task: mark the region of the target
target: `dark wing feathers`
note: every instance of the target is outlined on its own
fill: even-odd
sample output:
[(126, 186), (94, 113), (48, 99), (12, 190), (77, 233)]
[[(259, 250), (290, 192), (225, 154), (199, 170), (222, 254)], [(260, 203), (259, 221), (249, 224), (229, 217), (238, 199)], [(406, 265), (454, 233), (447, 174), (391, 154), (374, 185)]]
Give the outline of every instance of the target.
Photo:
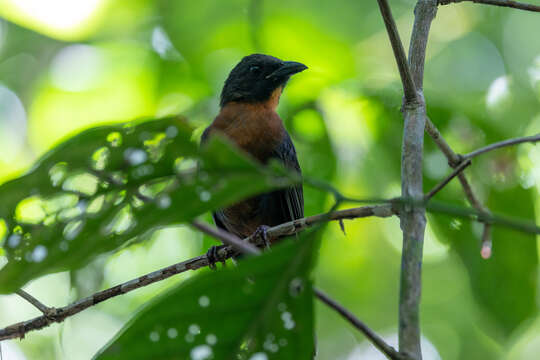
[[(281, 208), (284, 222), (290, 221), (304, 217), (304, 207), (303, 188), (301, 184), (275, 192), (280, 196), (280, 200)], [(278, 146), (273, 154), (273, 157), (279, 159), (285, 166), (288, 169), (296, 171), (301, 175), (301, 170), (297, 158), (296, 151), (288, 133), (285, 133), (282, 143)]]

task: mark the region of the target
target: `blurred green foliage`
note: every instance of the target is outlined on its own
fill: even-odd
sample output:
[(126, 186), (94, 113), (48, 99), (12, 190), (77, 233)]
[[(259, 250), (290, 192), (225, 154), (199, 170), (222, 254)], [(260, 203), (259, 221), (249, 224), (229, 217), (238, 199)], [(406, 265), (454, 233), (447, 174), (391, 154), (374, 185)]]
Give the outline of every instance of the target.
[[(10, 0), (0, 10), (0, 112), (0, 177), (4, 182), (24, 172), (43, 153), (63, 139), (87, 127), (106, 122), (180, 114), (188, 118), (196, 137), (218, 112), (218, 96), (226, 74), (243, 55), (258, 51), (307, 64), (311, 68), (289, 82), (278, 109), (293, 137), (304, 174), (329, 181), (347, 195), (361, 197), (388, 197), (400, 195), (401, 88), (390, 46), (375, 1), (290, 0), (284, 3), (259, 0), (209, 1), (81, 1), (76, 9), (63, 0), (48, 2), (46, 9), (23, 4), (36, 2)], [(426, 359), (536, 359), (540, 350), (537, 294), (539, 280), (537, 238), (494, 227), (493, 258), (486, 261), (479, 258), (480, 225), (459, 219), (430, 214), (426, 235), (423, 280), (422, 322)], [(466, 152), (483, 145), (510, 137), (540, 132), (540, 43), (538, 14), (464, 3), (440, 8), (431, 32), (426, 64), (425, 93), (429, 115), (456, 152)], [(363, 219), (345, 223), (346, 235), (333, 223), (324, 231), (314, 281), (388, 339), (395, 339), (401, 236), (397, 219)], [(112, 337), (140, 305), (172, 285), (186, 280), (184, 275), (96, 306), (88, 326), (74, 318), (41, 332), (30, 333), (22, 343), (6, 342), (3, 351), (14, 355), (21, 350), (28, 359), (88, 359)], [(482, 155), (467, 171), (476, 191), (492, 211), (538, 221), (540, 164), (539, 147), (527, 144)], [(105, 263), (100, 289), (205, 251), (209, 241), (183, 227), (156, 233), (143, 242), (129, 246), (111, 256), (100, 256), (86, 268), (90, 273), (98, 262)], [(319, 359), (376, 359), (366, 341), (331, 311), (315, 303)], [(61, 274), (43, 277), (28, 285), (33, 294), (52, 306), (64, 305), (77, 296), (69, 290), (69, 277)], [(425, 187), (426, 191), (450, 172), (445, 159), (429, 139), (425, 139)], [(12, 295), (0, 297), (0, 323), (3, 327), (36, 315), (35, 311)], [(390, 2), (405, 44), (411, 29), (414, 1), (403, 0)], [(306, 215), (318, 213), (329, 207), (329, 198), (319, 190), (306, 189)], [(460, 205), (467, 205), (457, 182), (452, 182), (436, 198)], [(84, 331), (84, 348), (77, 334)], [(0, 267), (8, 259), (0, 253)], [(91, 276), (79, 273), (80, 282)]]

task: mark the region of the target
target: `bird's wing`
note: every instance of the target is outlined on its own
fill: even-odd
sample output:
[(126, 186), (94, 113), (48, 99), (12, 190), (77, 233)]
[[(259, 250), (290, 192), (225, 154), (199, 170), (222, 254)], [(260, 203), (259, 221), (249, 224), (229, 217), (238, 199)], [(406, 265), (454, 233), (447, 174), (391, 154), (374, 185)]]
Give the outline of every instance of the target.
[[(276, 191), (280, 198), (279, 201), (280, 201), (285, 221), (289, 221), (305, 217), (304, 216), (304, 208), (303, 187), (301, 183), (299, 185)], [(301, 176), (301, 170), (299, 165), (295, 148), (289, 136), (286, 132), (282, 142), (273, 153), (273, 157), (279, 159), (284, 164), (286, 168), (298, 172)]]

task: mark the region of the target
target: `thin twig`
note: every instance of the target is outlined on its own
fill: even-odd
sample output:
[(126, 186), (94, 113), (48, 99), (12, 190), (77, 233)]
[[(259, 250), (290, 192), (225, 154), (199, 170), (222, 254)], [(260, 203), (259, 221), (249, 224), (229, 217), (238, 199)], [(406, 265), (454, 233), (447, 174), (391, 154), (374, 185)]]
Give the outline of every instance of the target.
[(540, 6), (524, 3), (522, 3), (510, 0), (439, 0), (439, 5), (447, 5), (451, 3), (468, 2), (472, 2), (481, 4), (492, 5), (496, 6), (513, 8), (523, 10), (535, 12), (540, 12)]
[(511, 139), (506, 140), (494, 143), (478, 149), (467, 154), (462, 156), (463, 159), (470, 159), (477, 156), (496, 149), (504, 147), (528, 142), (535, 143), (540, 141), (540, 134), (530, 136)]
[(314, 293), (320, 300), (331, 308), (335, 310), (344, 318), (367, 337), (377, 349), (379, 349), (388, 359), (395, 360), (407, 359), (403, 354), (401, 354), (388, 344), (377, 334), (347, 309), (319, 289), (314, 288)]
[[(50, 308), (55, 311), (49, 316), (43, 315), (27, 321), (17, 323), (0, 330), (0, 341), (13, 338), (23, 338), (28, 332), (46, 327), (55, 322), (59, 323), (72, 316), (92, 306), (109, 299), (165, 279), (180, 273), (209, 266), (209, 261), (206, 255), (201, 255), (185, 261), (172, 265), (134, 279), (99, 292), (61, 308)], [(391, 199), (384, 205), (359, 207), (311, 216), (275, 226), (271, 228), (267, 232), (270, 237), (292, 235), (316, 224), (335, 220), (363, 218), (373, 216), (383, 218), (399, 214), (399, 209), (406, 203), (400, 199)], [(473, 209), (465, 209), (443, 205), (431, 201), (425, 206), (431, 211), (474, 219), (488, 223), (503, 225), (517, 230), (531, 233), (540, 234), (540, 228), (532, 224), (500, 216), (488, 215)], [(232, 246), (227, 246), (218, 250), (218, 256), (220, 260), (226, 260), (239, 252)], [(210, 225), (203, 227), (204, 230), (211, 229)], [(249, 242), (252, 237), (242, 240)], [(219, 232), (215, 232), (216, 236), (221, 236)]]
[[(484, 223), (487, 225), (495, 225), (507, 227), (525, 233), (540, 234), (540, 227), (530, 221), (526, 221), (506, 216), (495, 215), (488, 212), (483, 212), (473, 208), (465, 208), (458, 206), (451, 205), (431, 200), (431, 201), (425, 204), (427, 210), (432, 213), (438, 213), (457, 216)], [(483, 236), (488, 236), (489, 234)]]
[(26, 300), (27, 301), (35, 307), (45, 315), (50, 315), (53, 308), (50, 308), (43, 304), (37, 299), (22, 289), (18, 289), (15, 293)]
[(196, 220), (192, 221), (192, 225), (199, 230), (215, 238), (219, 238), (224, 244), (231, 246), (242, 253), (256, 255), (260, 253), (260, 250), (249, 242), (245, 242), (241, 239), (235, 235), (231, 233), (216, 227), (210, 226), (209, 224)]
[(425, 201), (429, 200), (431, 198), (438, 192), (443, 188), (455, 177), (471, 164), (471, 163), (472, 162), (469, 160), (462, 162), (459, 166), (454, 169), (450, 175), (449, 175), (442, 181), (433, 188), (430, 192), (425, 195)]
[[(398, 360), (405, 359), (393, 348), (384, 342), (385, 341), (358, 319), (349, 311), (339, 304), (330, 298), (320, 290), (314, 288), (314, 292), (316, 296), (329, 306), (334, 309), (358, 329), (382, 352), (391, 360)], [(203, 232), (220, 240), (231, 245), (237, 246), (236, 242), (241, 240), (228, 232), (223, 230), (217, 231), (207, 224), (199, 223), (196, 227)], [(241, 251), (253, 254), (252, 250), (247, 250), (242, 248)], [(322, 214), (317, 217), (322, 217), (326, 216), (328, 219), (330, 214)], [(261, 254), (260, 250), (257, 249), (256, 254)], [(231, 241), (231, 236), (236, 240)], [(291, 230), (296, 230), (295, 228), (291, 228)]]
[(405, 103), (411, 103), (420, 102), (416, 92), (416, 88), (409, 67), (406, 55), (393, 17), (389, 6), (387, 0), (377, 0), (379, 5), (380, 11), (387, 30), (398, 68), (403, 86), (405, 99)]
[[(452, 168), (456, 168), (463, 161), (463, 157), (455, 153), (446, 141), (437, 128), (428, 117), (426, 120), (426, 131), (431, 137), (439, 148), (447, 158), (449, 164)], [(465, 174), (462, 172), (458, 174), (458, 178), (464, 191), (466, 198), (473, 207), (480, 212), (486, 215), (490, 214), (488, 210), (480, 201), (473, 190)], [(490, 225), (484, 221), (484, 229), (482, 233), (491, 238), (491, 231), (485, 229)], [(488, 242), (492, 242), (490, 238)]]
[[(0, 330), (0, 340), (15, 338), (23, 338), (28, 332), (46, 327), (55, 322), (59, 323), (72, 316), (92, 306), (109, 299), (162, 280), (189, 270), (196, 270), (210, 265), (207, 255), (202, 255), (161, 269), (99, 292), (68, 305), (60, 308), (53, 308), (55, 313), (47, 316), (43, 315), (26, 321), (17, 323)], [(270, 237), (292, 235), (318, 223), (335, 220), (360, 218), (372, 216), (383, 217), (388, 217), (397, 213), (391, 204), (376, 206), (368, 206), (336, 211), (329, 214), (320, 214), (289, 222), (270, 228), (267, 233)], [(211, 226), (205, 225), (201, 226), (201, 222), (195, 221), (193, 225), (213, 236), (217, 237), (226, 242), (223, 232), (214, 230)], [(218, 250), (218, 256), (220, 260), (225, 260), (239, 253), (233, 246), (227, 246)], [(241, 242), (245, 245), (253, 238), (249, 237)]]
[(491, 258), (492, 250), (492, 244), (491, 229), (491, 225), (487, 222), (485, 227), (484, 225), (484, 230), (482, 235), (481, 250), (481, 254), (482, 258), (487, 259)]

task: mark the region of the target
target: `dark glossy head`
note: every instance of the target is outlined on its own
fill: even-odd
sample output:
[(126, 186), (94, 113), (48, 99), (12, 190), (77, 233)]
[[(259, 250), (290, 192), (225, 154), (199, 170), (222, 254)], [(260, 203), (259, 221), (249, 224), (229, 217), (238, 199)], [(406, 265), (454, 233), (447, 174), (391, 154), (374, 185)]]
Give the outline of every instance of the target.
[(283, 61), (279, 59), (268, 55), (258, 54), (253, 54), (243, 58), (234, 68), (229, 75), (222, 90), (220, 105), (223, 106), (228, 103), (233, 101), (240, 102), (263, 102), (269, 99), (275, 90), (280, 87), (285, 85), (291, 75), (307, 69), (305, 65), (297, 62), (289, 61)]

